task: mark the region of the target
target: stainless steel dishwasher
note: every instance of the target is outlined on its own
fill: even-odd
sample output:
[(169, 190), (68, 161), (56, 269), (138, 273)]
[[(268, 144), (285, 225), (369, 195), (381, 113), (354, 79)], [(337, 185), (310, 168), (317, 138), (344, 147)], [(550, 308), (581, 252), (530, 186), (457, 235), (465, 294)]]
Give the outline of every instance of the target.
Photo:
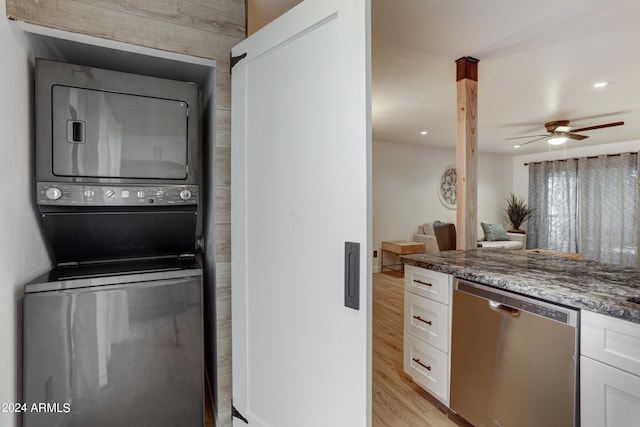
[(476, 427), (530, 427), (578, 426), (577, 390), (578, 322), (579, 311), (463, 280), (457, 279), (454, 283), (451, 365), (451, 408)]

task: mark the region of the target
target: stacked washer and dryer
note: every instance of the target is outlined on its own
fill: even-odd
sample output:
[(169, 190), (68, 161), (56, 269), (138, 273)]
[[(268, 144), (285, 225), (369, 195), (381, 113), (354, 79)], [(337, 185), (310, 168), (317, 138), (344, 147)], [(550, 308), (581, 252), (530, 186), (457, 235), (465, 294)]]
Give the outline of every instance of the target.
[(202, 275), (196, 252), (199, 233), (199, 92), (196, 84), (38, 59), (36, 66), (36, 203), (56, 268), (25, 286), (23, 364), (24, 427), (81, 426), (203, 426), (204, 390)]

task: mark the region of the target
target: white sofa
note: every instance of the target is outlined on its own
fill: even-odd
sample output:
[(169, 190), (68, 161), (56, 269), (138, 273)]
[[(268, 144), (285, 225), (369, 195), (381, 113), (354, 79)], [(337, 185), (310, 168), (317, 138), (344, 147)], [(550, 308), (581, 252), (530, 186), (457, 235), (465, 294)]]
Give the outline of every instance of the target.
[(507, 232), (507, 236), (509, 237), (510, 241), (496, 241), (478, 240), (478, 248), (490, 248), (513, 249), (522, 249), (526, 247), (526, 234), (514, 233)]
[[(478, 248), (518, 249), (522, 249), (526, 247), (526, 235), (517, 233), (506, 233), (510, 240), (506, 241), (488, 241), (484, 238), (484, 234), (480, 229), (480, 233), (483, 237), (482, 240), (478, 240)], [(428, 222), (418, 226), (418, 230), (413, 237), (413, 241), (417, 242), (424, 243), (426, 252), (440, 252), (433, 228), (434, 222)]]

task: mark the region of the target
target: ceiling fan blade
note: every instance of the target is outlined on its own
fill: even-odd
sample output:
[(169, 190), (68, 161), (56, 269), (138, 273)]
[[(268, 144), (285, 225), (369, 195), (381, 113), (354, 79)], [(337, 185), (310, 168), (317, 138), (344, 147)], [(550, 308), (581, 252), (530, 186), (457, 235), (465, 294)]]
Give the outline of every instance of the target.
[(545, 139), (549, 138), (549, 135), (545, 135), (538, 138), (528, 141), (524, 143), (520, 144), (521, 147), (528, 144)]
[(569, 125), (570, 121), (568, 120), (556, 120), (558, 121), (553, 121), (545, 123), (544, 126), (547, 131), (547, 132), (552, 133), (557, 131), (558, 132), (568, 132), (570, 129)]
[(620, 122), (615, 122), (604, 124), (587, 127), (580, 128), (576, 129), (572, 129), (572, 132), (580, 132), (605, 128), (617, 126), (624, 125), (624, 121), (618, 121)]
[(577, 140), (582, 140), (588, 138), (588, 136), (575, 134), (573, 133), (567, 133), (561, 136), (565, 136), (570, 139)]
[(505, 138), (505, 140), (510, 140), (528, 138), (545, 137), (549, 136), (545, 134), (546, 135), (532, 135), (516, 137)]

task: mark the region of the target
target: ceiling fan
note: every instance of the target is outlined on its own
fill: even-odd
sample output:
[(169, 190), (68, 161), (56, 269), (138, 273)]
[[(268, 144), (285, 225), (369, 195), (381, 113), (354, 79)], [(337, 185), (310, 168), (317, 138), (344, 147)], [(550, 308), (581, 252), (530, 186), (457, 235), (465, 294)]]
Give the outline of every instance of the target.
[(565, 142), (569, 139), (578, 140), (582, 140), (589, 137), (585, 135), (579, 135), (578, 132), (588, 131), (598, 129), (624, 125), (624, 121), (621, 121), (573, 129), (569, 126), (570, 120), (559, 120), (545, 123), (544, 125), (548, 133), (543, 135), (533, 135), (517, 137), (507, 138), (509, 140), (528, 138), (535, 138), (531, 140), (520, 144), (520, 146), (526, 145), (546, 138), (548, 143), (554, 145), (558, 145)]

